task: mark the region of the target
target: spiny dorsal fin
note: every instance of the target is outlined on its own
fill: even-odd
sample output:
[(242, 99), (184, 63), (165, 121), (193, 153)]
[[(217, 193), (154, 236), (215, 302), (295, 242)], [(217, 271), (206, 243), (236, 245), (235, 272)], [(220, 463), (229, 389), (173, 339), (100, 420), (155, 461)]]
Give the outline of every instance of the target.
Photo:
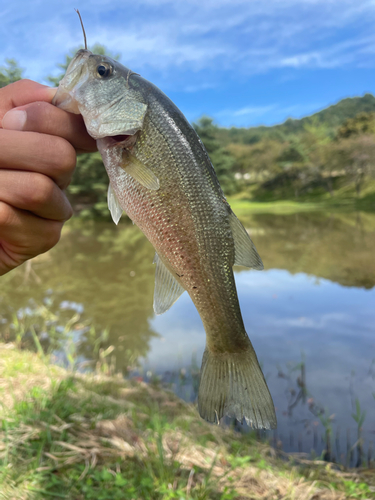
[(154, 301), (153, 305), (155, 313), (159, 315), (165, 312), (169, 309), (185, 290), (177, 281), (171, 273), (165, 266), (156, 252), (154, 260), (156, 264), (155, 280)]
[(147, 188), (151, 190), (158, 190), (160, 186), (159, 180), (152, 171), (139, 160), (128, 150), (124, 148), (122, 156), (122, 162), (121, 167), (130, 175), (135, 179), (142, 185)]
[(116, 225), (117, 225), (122, 215), (123, 211), (112, 187), (109, 183), (107, 197), (108, 207), (110, 211), (112, 218)]
[(249, 235), (246, 230), (232, 211), (229, 216), (229, 220), (235, 246), (235, 260), (234, 264), (252, 268), (258, 270), (264, 269), (263, 263)]

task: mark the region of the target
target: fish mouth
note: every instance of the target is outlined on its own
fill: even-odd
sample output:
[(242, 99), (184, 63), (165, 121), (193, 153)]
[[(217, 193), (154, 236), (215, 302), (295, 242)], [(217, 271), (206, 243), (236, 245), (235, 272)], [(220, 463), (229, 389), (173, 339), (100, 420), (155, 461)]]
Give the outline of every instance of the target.
[(113, 140), (117, 143), (120, 143), (126, 140), (130, 137), (131, 137), (130, 135), (122, 134), (121, 135), (111, 136), (107, 138)]
[(65, 75), (59, 84), (58, 90), (53, 99), (52, 104), (64, 110), (72, 113), (79, 114), (78, 104), (75, 99), (75, 95), (77, 91), (86, 81), (89, 75), (85, 63), (92, 53), (90, 51), (82, 49), (78, 51), (75, 57), (73, 58), (68, 67)]
[(119, 147), (124, 148), (131, 148), (136, 143), (137, 137), (137, 133), (132, 135), (126, 134), (122, 134), (111, 136), (107, 136), (103, 138), (99, 139), (104, 147), (107, 148)]

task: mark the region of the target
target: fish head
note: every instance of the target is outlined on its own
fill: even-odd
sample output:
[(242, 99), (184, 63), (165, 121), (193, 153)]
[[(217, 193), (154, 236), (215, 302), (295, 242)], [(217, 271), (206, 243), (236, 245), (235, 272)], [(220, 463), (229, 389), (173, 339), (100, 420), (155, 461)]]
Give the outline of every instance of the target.
[(79, 114), (78, 103), (76, 98), (76, 94), (79, 87), (83, 85), (88, 79), (87, 65), (87, 61), (92, 52), (83, 49), (78, 51), (70, 63), (63, 78), (60, 82), (57, 92), (52, 102), (58, 107), (64, 110), (75, 114)]
[(147, 99), (133, 72), (116, 61), (106, 56), (94, 54), (87, 50), (83, 49), (78, 51), (68, 67), (65, 75), (61, 81), (53, 102), (58, 107), (66, 111), (82, 115), (88, 132), (95, 139), (109, 137), (134, 135), (138, 131), (142, 129), (143, 123), (147, 110)]

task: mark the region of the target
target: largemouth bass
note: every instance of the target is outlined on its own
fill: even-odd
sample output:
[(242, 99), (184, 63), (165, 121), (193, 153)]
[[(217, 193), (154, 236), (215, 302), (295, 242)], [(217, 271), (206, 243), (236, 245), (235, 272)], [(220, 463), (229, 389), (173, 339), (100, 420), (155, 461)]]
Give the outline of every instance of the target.
[(156, 268), (154, 302), (155, 313), (160, 314), (168, 310), (184, 291), (188, 292), (200, 315), (206, 332), (206, 348), (203, 356), (198, 401), (199, 414), (210, 423), (228, 414), (257, 428), (272, 428), (276, 426), (276, 417), (273, 403), (255, 352), (244, 327), (238, 300), (232, 267), (236, 264), (257, 269), (263, 269), (262, 262), (247, 232), (232, 211), (223, 193), (208, 155), (199, 137), (180, 111), (166, 95), (150, 82), (108, 57), (94, 54), (85, 49), (77, 52), (59, 86), (53, 104), (69, 112), (82, 114), (88, 133), (95, 139), (109, 177), (108, 205), (116, 224), (124, 210), (154, 246)]

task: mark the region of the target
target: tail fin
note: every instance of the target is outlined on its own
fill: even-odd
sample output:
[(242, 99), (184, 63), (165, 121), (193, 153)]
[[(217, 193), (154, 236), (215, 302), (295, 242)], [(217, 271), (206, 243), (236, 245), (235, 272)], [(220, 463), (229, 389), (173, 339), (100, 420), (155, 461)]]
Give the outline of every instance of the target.
[(198, 397), (198, 406), (201, 417), (210, 422), (215, 422), (225, 415), (236, 418), (240, 423), (244, 417), (248, 424), (256, 428), (275, 428), (277, 424), (273, 402), (255, 353), (253, 349), (240, 353), (225, 353), (215, 354), (206, 349), (203, 356), (201, 374), (201, 378)]

